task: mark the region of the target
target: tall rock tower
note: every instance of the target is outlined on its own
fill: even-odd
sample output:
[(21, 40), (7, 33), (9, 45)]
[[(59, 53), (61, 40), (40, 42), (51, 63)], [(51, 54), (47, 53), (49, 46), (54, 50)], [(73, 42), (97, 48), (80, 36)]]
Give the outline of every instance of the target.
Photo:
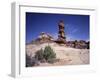
[(58, 34), (58, 42), (61, 43), (66, 43), (65, 31), (63, 30), (65, 29), (63, 20), (60, 20), (60, 22), (58, 24), (59, 29)]

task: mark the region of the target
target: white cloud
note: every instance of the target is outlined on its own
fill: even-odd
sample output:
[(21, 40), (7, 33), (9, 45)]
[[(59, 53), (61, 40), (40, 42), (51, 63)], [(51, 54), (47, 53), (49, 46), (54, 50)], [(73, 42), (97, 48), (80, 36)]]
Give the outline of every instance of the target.
[(57, 39), (58, 37), (58, 33), (53, 33), (52, 35), (54, 39)]
[(74, 33), (78, 31), (77, 27), (76, 29), (74, 29), (73, 28), (72, 33)]
[(86, 41), (90, 41), (88, 38)]
[(73, 40), (75, 38), (72, 36), (66, 35), (66, 40), (69, 41)]

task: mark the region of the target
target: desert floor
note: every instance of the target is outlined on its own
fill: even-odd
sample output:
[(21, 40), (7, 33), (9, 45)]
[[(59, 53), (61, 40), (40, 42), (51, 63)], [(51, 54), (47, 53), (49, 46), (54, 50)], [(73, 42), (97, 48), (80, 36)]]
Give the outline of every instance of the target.
[(45, 46), (50, 45), (52, 47), (56, 54), (56, 58), (60, 60), (59, 61), (52, 64), (48, 63), (40, 63), (39, 66), (48, 66), (63, 65), (80, 65), (89, 64), (89, 49), (77, 49), (64, 46), (61, 46), (56, 43), (44, 43), (42, 44), (37, 45), (33, 44), (30, 44), (26, 45), (26, 47), (27, 55), (35, 57), (34, 56), (36, 51), (42, 49), (40, 48), (44, 49)]

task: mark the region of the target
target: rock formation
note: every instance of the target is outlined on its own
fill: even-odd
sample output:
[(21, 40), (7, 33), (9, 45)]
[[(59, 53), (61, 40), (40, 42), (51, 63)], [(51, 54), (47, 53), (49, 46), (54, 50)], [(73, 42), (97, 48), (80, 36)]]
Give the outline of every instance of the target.
[(71, 47), (81, 49), (89, 49), (89, 42), (87, 42), (83, 40), (76, 41), (78, 40), (72, 41), (66, 41), (65, 28), (64, 23), (61, 19), (61, 21), (59, 21), (58, 26), (59, 30), (58, 28), (58, 39), (54, 39), (53, 36), (48, 33), (42, 32), (41, 32), (37, 38), (30, 43), (36, 44), (45, 43), (47, 43), (54, 42), (60, 45), (66, 46), (67, 47)]
[(64, 23), (62, 20), (58, 23), (59, 30), (58, 33), (58, 38), (56, 42), (60, 43), (61, 44), (66, 44), (66, 40), (65, 33), (64, 28), (65, 30)]
[(49, 33), (41, 32), (40, 35), (35, 39), (37, 40), (33, 40), (32, 43), (40, 43), (53, 42), (54, 40), (54, 39)]

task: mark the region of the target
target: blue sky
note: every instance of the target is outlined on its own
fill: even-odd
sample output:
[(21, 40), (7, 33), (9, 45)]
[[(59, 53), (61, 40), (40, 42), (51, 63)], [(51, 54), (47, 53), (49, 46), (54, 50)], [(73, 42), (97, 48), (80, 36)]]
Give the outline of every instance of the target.
[(33, 40), (34, 39), (36, 39), (41, 32), (45, 32), (50, 34), (56, 39), (57, 39), (58, 33), (58, 22), (61, 20), (63, 20), (65, 25), (65, 28), (66, 40), (89, 40), (89, 15), (82, 15), (66, 14), (59, 14), (43, 13), (38, 13), (26, 12), (26, 43), (27, 43)]

